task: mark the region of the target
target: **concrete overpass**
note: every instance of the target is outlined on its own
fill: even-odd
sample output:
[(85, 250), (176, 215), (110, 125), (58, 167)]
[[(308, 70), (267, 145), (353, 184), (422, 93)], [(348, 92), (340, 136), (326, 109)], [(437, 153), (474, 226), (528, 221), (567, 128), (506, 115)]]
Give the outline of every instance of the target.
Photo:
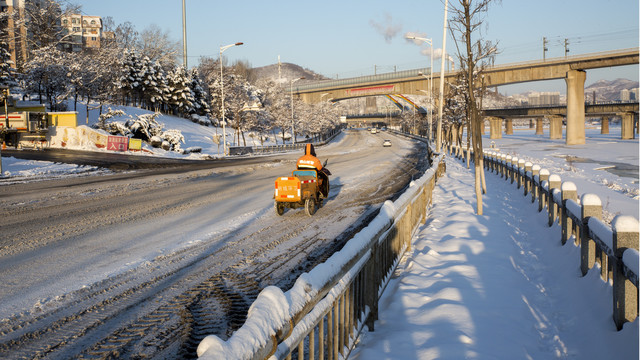
[[(567, 116), (568, 110), (567, 106), (563, 105), (543, 105), (541, 106), (526, 106), (490, 109), (483, 109), (481, 112), (484, 117), (489, 120), (490, 128), (490, 138), (500, 138), (503, 120), (505, 134), (513, 134), (513, 118), (536, 118), (536, 134), (542, 134), (543, 118), (548, 119), (550, 126), (550, 139), (562, 139), (562, 119)], [(585, 116), (596, 117), (602, 117), (601, 130), (603, 134), (608, 133), (609, 121), (609, 116), (620, 116), (622, 119), (621, 126), (622, 124), (621, 139), (633, 139), (638, 129), (638, 122), (637, 117), (639, 110), (639, 104), (637, 100), (633, 102), (618, 102), (588, 103), (584, 105), (584, 112)]]
[[(504, 119), (509, 118), (528, 118), (552, 116), (556, 115), (561, 116), (566, 116), (567, 112), (567, 105), (542, 105), (538, 106), (518, 106), (503, 108), (494, 108), (480, 110), (483, 116), (499, 117)], [(625, 113), (639, 112), (639, 105), (638, 101), (626, 102), (611, 101), (613, 102), (589, 103), (585, 104), (585, 114), (588, 116), (615, 115)]]
[[(483, 72), (483, 84), (487, 87), (556, 79), (565, 79), (567, 88), (567, 144), (584, 144), (584, 83), (586, 79), (586, 70), (598, 68), (639, 64), (639, 55), (638, 48), (595, 53), (493, 66)], [(425, 68), (391, 73), (337, 80), (330, 80), (298, 85), (292, 89), (306, 103), (318, 103), (325, 97), (334, 101), (357, 97), (395, 94), (412, 95), (424, 95), (423, 90), (429, 89), (426, 76), (432, 69)], [(453, 82), (457, 72), (444, 73), (445, 82)], [(439, 89), (439, 74), (433, 73), (433, 89)]]

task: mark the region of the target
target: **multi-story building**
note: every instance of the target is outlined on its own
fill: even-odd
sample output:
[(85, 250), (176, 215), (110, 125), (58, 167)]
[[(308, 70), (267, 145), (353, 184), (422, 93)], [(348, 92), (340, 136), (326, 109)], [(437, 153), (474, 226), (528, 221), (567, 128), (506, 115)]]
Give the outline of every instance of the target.
[(62, 18), (62, 28), (65, 29), (65, 35), (62, 42), (64, 51), (77, 52), (85, 50), (90, 50), (99, 49), (101, 45), (102, 29), (102, 21), (100, 16), (89, 16), (77, 14), (71, 14)]
[[(44, 7), (48, 5), (45, 0), (0, 0), (0, 12), (13, 14), (7, 18), (0, 26), (6, 29), (6, 40), (13, 65), (14, 68), (18, 69), (28, 60), (28, 50), (27, 39), (32, 36), (24, 25), (26, 13), (25, 8), (25, 4), (30, 4)], [(63, 26), (65, 33), (61, 41), (61, 50), (75, 52), (100, 48), (103, 34), (102, 27), (102, 20), (100, 16), (73, 15), (62, 17), (61, 24), (54, 24)]]
[(533, 93), (528, 96), (528, 101), (529, 105), (534, 105), (532, 106), (541, 105), (558, 105), (560, 102), (560, 92), (543, 92), (541, 93)]
[(635, 89), (625, 89), (621, 90), (620, 95), (620, 100), (625, 101), (631, 101), (638, 100), (638, 88), (633, 88)]
[(26, 61), (27, 55), (26, 36), (27, 34), (25, 26), (16, 26), (16, 19), (20, 23), (25, 23), (22, 21), (25, 17), (24, 4), (25, 0), (0, 0), (0, 12), (5, 13), (13, 13), (15, 10), (15, 16), (7, 16), (5, 24), (1, 24), (2, 27), (6, 26), (6, 40), (11, 58), (13, 68), (17, 68)]
[(623, 101), (630, 101), (631, 98), (630, 97), (631, 94), (629, 90), (628, 89), (624, 89), (620, 91), (620, 99)]

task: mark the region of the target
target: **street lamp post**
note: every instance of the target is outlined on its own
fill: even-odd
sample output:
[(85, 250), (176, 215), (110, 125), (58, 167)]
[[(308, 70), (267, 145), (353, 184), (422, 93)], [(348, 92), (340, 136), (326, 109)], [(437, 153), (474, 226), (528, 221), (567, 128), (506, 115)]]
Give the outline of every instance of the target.
[(186, 9), (185, 0), (183, 0), (182, 3), (182, 14), (183, 34), (183, 65), (186, 71), (187, 67), (187, 47), (186, 26)]
[(429, 85), (428, 84), (429, 92), (429, 108), (428, 121), (429, 125), (428, 132), (428, 139), (433, 141), (432, 130), (432, 107), (433, 97), (432, 93), (433, 73), (433, 42), (432, 38), (425, 38), (412, 36), (408, 36), (405, 38), (410, 39), (419, 40), (429, 44), (430, 48), (430, 70), (429, 77), (422, 73), (419, 74), (427, 79), (428, 79)]
[(293, 99), (293, 89), (292, 87), (293, 83), (299, 80), (306, 79), (303, 77), (299, 77), (299, 78), (291, 80), (290, 83), (291, 104), (291, 124), (292, 140), (292, 144), (295, 144), (295, 139), (294, 122), (294, 118)]
[(223, 156), (227, 156), (226, 130), (226, 126), (224, 102), (224, 95), (223, 74), (222, 53), (228, 49), (234, 46), (238, 46), (243, 45), (243, 42), (237, 42), (237, 43), (226, 45), (220, 47), (220, 56), (219, 56), (221, 80), (221, 109), (222, 113), (223, 135)]
[(444, 22), (443, 27), (443, 43), (441, 63), (440, 81), (439, 86), (440, 90), (439, 99), (438, 122), (437, 126), (436, 153), (441, 151), (442, 142), (443, 102), (444, 82), (444, 78), (446, 50), (446, 36), (447, 22), (448, 4), (448, 0), (445, 0)]

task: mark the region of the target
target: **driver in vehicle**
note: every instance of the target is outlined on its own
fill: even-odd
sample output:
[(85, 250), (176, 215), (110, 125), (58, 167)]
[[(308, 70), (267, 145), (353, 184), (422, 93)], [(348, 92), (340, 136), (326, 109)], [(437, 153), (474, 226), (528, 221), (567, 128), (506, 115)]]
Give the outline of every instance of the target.
[(316, 169), (318, 176), (319, 188), (324, 198), (328, 198), (329, 186), (328, 176), (332, 174), (327, 168), (323, 166), (319, 159), (316, 156), (315, 150), (313, 144), (307, 144), (305, 148), (305, 154), (297, 160), (297, 169)]

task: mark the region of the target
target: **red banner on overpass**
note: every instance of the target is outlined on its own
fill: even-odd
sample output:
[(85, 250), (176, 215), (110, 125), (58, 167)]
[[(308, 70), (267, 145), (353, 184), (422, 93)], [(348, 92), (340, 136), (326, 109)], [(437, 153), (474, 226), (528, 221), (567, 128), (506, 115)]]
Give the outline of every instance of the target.
[(382, 86), (377, 86), (361, 88), (352, 89), (346, 90), (349, 96), (362, 96), (376, 94), (384, 94), (393, 93), (395, 85), (380, 85)]

